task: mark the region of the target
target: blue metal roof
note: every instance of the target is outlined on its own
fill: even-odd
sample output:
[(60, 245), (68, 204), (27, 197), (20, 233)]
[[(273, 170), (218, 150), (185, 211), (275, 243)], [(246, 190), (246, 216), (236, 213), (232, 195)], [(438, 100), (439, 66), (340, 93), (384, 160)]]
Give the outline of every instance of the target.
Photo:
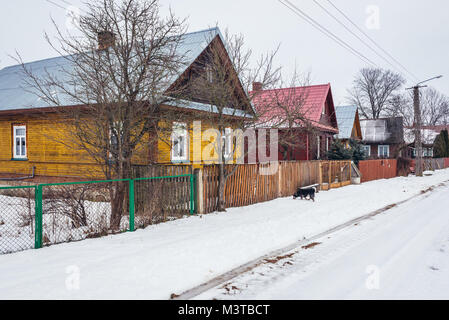
[[(25, 82), (26, 76), (21, 65), (16, 65), (0, 69), (0, 111), (36, 108), (48, 107), (48, 103), (41, 99), (34, 93), (32, 87), (27, 87)], [(217, 35), (225, 42), (218, 27), (205, 30), (185, 34), (181, 40), (177, 50), (179, 55), (185, 57), (185, 67), (175, 76), (171, 79), (167, 79), (167, 86), (175, 81), (197, 58)], [(25, 64), (27, 69), (31, 70), (34, 75), (40, 78), (46, 78), (47, 72), (58, 79), (60, 81), (64, 81), (65, 70), (73, 67), (69, 59), (62, 56), (28, 63)], [(74, 105), (79, 104), (64, 96), (63, 92), (55, 92), (53, 93), (57, 95), (62, 105)]]
[(355, 119), (357, 110), (357, 106), (336, 106), (335, 109), (338, 126), (339, 130), (339, 134), (337, 136), (338, 139), (350, 139), (351, 137)]

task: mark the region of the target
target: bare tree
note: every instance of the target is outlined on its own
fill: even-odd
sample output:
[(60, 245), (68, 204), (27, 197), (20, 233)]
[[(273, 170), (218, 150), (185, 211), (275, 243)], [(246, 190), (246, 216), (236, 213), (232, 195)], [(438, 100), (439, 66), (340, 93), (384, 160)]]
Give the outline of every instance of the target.
[(361, 113), (362, 117), (369, 119), (377, 119), (381, 117), (389, 106), (390, 100), (398, 90), (402, 87), (406, 80), (400, 75), (391, 71), (378, 68), (362, 68), (353, 82), (353, 87), (348, 91), (349, 95), (349, 99), (351, 103), (358, 106)]
[(433, 88), (429, 87), (429, 88), (420, 91), (421, 96), (420, 100), (421, 104), (422, 116), (422, 121), (424, 125), (432, 126), (439, 125), (443, 125), (448, 124), (449, 120), (449, 101), (448, 97), (442, 94)]
[(273, 85), (279, 78), (280, 68), (275, 67), (274, 58), (278, 50), (262, 55), (253, 65), (253, 54), (251, 50), (246, 49), (245, 42), (242, 35), (231, 35), (227, 30), (223, 36), (216, 37), (205, 51), (201, 61), (192, 72), (189, 85), (185, 91), (189, 93), (188, 100), (197, 100), (210, 106), (210, 109), (192, 115), (192, 119), (208, 125), (212, 124), (213, 129), (209, 129), (206, 135), (210, 135), (210, 148), (205, 148), (204, 154), (208, 153), (211, 147), (216, 156), (213, 162), (217, 163), (219, 172), (218, 181), (218, 194), (217, 211), (225, 211), (224, 193), (226, 181), (236, 170), (236, 157), (244, 158), (244, 151), (237, 147), (241, 144), (237, 140), (241, 138), (227, 131), (231, 127), (234, 133), (254, 126), (256, 115), (251, 103), (253, 97), (248, 94), (253, 82), (258, 79), (267, 86)]
[[(420, 99), (422, 118), (422, 124), (425, 126), (429, 126), (444, 125), (449, 123), (449, 98), (433, 88), (430, 87), (424, 90), (420, 90)], [(393, 117), (400, 116), (404, 118), (404, 125), (411, 128), (414, 124), (413, 96), (410, 92), (406, 92), (406, 93), (394, 95), (389, 101), (389, 105), (386, 109), (386, 114)]]
[[(167, 90), (184, 63), (184, 57), (179, 54), (177, 50), (186, 28), (184, 20), (178, 19), (172, 12), (166, 18), (160, 16), (158, 0), (125, 0), (118, 2), (111, 0), (96, 0), (86, 3), (86, 13), (81, 16), (76, 37), (61, 31), (53, 21), (57, 34), (56, 40), (51, 40), (46, 34), (46, 39), (64, 60), (57, 70), (46, 70), (44, 75), (38, 75), (23, 63), (23, 70), (28, 76), (27, 81), (33, 92), (55, 109), (61, 116), (62, 121), (69, 126), (70, 141), (65, 140), (60, 142), (86, 153), (102, 167), (106, 179), (130, 179), (132, 159), (143, 145), (149, 146), (148, 140), (157, 129), (162, 113), (168, 113), (162, 106), (174, 100), (180, 89)], [(124, 207), (126, 188), (126, 183), (115, 182), (110, 190), (112, 212), (110, 225), (115, 230), (119, 227)]]

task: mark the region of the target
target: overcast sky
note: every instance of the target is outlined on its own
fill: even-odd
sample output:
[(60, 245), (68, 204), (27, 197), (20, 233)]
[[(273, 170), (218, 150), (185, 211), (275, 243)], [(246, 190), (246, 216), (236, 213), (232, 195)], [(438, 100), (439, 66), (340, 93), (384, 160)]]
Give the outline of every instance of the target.
[[(162, 12), (167, 12), (170, 6), (179, 17), (188, 17), (189, 31), (195, 31), (217, 25), (223, 30), (227, 28), (233, 33), (242, 33), (245, 37), (247, 45), (257, 54), (272, 50), (279, 44), (281, 45), (277, 61), (288, 73), (296, 65), (300, 71), (311, 72), (313, 84), (331, 83), (336, 106), (345, 103), (347, 95), (346, 91), (351, 85), (352, 79), (359, 69), (367, 64), (322, 34), (283, 5), (277, 0), (181, 0), (161, 0)], [(389, 0), (331, 0), (333, 4), (342, 11), (385, 50), (412, 73), (422, 80), (442, 73), (445, 77), (432, 83), (435, 88), (449, 96), (449, 1), (445, 0)], [(48, 45), (43, 38), (44, 29), (51, 35), (54, 31), (50, 18), (54, 18), (58, 25), (65, 26), (67, 21), (66, 10), (71, 5), (83, 9), (83, 0), (51, 0), (54, 4), (50, 3), (46, 0), (19, 0), (11, 1), (1, 0), (0, 23), (0, 68), (16, 63), (9, 56), (17, 50), (25, 61), (39, 60), (57, 55)], [(312, 0), (289, 0), (294, 4), (379, 66), (392, 69), (392, 66), (379, 57), (335, 21)], [(357, 30), (325, 0), (316, 0), (357, 33)], [(413, 77), (408, 84), (412, 84)]]

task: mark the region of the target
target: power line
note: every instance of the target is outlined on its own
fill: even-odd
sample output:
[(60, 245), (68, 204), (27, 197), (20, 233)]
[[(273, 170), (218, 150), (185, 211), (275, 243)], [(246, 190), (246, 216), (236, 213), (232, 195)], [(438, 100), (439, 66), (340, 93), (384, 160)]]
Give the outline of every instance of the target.
[(396, 59), (388, 52), (384, 49), (374, 40), (361, 28), (354, 22), (341, 10), (335, 5), (333, 4), (331, 0), (327, 0), (329, 4), (333, 7), (347, 20), (359, 31), (368, 39), (379, 49), (384, 53), (391, 59), (396, 63), (406, 72), (414, 78), (419, 81), (419, 78), (411, 72), (405, 67)]
[[(79, 9), (81, 11), (85, 13), (87, 12), (83, 9), (79, 7), (75, 6), (71, 3), (65, 0), (58, 0), (65, 4), (69, 6), (75, 7)], [(67, 7), (63, 7), (63, 6), (51, 0), (44, 0), (64, 10), (67, 10)]]
[(288, 0), (277, 0), (289, 9), (298, 16), (310, 24), (315, 28), (344, 48), (350, 51), (354, 55), (366, 63), (370, 64), (377, 67), (377, 64), (368, 58), (341, 39), (325, 27), (315, 20), (308, 15)]
[(337, 22), (339, 24), (343, 27), (360, 41), (372, 51), (379, 57), (386, 62), (400, 73), (402, 73), (402, 70), (392, 63), (386, 58), (382, 55), (353, 31), (342, 22), (333, 14), (325, 7), (318, 2), (317, 0), (313, 0), (316, 5), (318, 6)]
[(46, 0), (47, 2), (52, 4), (64, 10), (66, 10), (66, 8), (50, 0)]

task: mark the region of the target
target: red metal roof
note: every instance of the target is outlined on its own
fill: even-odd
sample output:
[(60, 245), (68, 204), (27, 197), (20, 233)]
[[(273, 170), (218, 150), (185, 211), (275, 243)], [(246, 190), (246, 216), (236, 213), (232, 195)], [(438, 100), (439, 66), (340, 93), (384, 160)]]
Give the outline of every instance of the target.
[[(318, 85), (299, 87), (254, 91), (249, 94), (254, 94), (253, 100), (255, 107), (259, 114), (259, 121), (262, 125), (268, 122), (276, 122), (276, 126), (281, 127), (288, 124), (287, 118), (295, 119), (295, 125), (300, 126), (306, 125), (298, 120), (298, 113), (308, 124), (320, 129), (338, 133), (338, 128), (320, 123), (322, 113), (327, 98), (330, 93), (330, 84), (323, 85)], [(335, 111), (331, 110), (332, 112), (331, 117), (335, 118)], [(284, 124), (280, 123), (283, 121), (287, 122)], [(333, 108), (333, 102), (331, 107)]]

